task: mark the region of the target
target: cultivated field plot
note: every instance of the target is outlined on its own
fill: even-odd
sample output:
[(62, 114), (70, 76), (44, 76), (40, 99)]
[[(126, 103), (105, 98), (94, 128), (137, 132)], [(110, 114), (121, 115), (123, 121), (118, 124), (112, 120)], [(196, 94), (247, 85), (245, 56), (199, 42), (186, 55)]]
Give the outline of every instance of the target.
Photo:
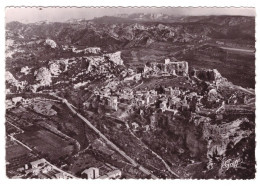
[(48, 157), (52, 160), (55, 160), (62, 156), (71, 154), (73, 150), (73, 145), (70, 145), (69, 142), (54, 134), (46, 130), (42, 129), (41, 129), (37, 131), (26, 132), (22, 134), (17, 135), (17, 138), (23, 142), (30, 147), (35, 148), (38, 152), (45, 153), (46, 153)]
[(26, 155), (29, 153), (30, 153), (30, 151), (21, 145), (16, 143), (14, 143), (14, 144), (7, 147), (6, 150), (6, 160), (9, 161), (13, 159), (21, 156)]
[(6, 173), (9, 178), (11, 178), (17, 174), (17, 169), (23, 167), (24, 167), (24, 165), (29, 163), (37, 159), (36, 155), (32, 154), (33, 153), (26, 148), (15, 141), (11, 140), (11, 138), (9, 137), (7, 137), (6, 146), (6, 162), (7, 160), (6, 167)]
[[(41, 125), (49, 126), (72, 138), (76, 140), (80, 143), (82, 149), (88, 145), (88, 138), (92, 139), (96, 138), (95, 134), (89, 129), (86, 126), (83, 122), (72, 114), (67, 108), (67, 107), (59, 103), (53, 103), (52, 109), (57, 113), (51, 116), (38, 113), (31, 109), (27, 107), (17, 107), (9, 111), (9, 117), (10, 121), (18, 127), (22, 129), (27, 133), (29, 137), (34, 133), (40, 129), (42, 130)], [(17, 130), (16, 128), (10, 125), (6, 125), (6, 130), (11, 133), (12, 132), (16, 132)], [(15, 121), (11, 119), (17, 118)], [(61, 137), (58, 139), (62, 139)], [(94, 136), (94, 138), (91, 137)]]

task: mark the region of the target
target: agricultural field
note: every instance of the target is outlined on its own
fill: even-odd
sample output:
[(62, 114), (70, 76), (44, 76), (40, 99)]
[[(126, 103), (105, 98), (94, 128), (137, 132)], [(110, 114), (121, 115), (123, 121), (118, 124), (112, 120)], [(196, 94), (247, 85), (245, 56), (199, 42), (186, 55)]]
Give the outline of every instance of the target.
[(72, 145), (67, 141), (56, 135), (44, 129), (39, 128), (37, 131), (26, 132), (22, 134), (17, 135), (16, 137), (30, 147), (34, 148), (36, 150), (40, 153), (46, 154), (51, 160), (57, 160), (62, 156), (71, 154), (73, 150), (73, 145)]
[(6, 149), (6, 160), (8, 161), (13, 159), (17, 157), (23, 156), (24, 155), (28, 155), (26, 154), (30, 153), (30, 151), (21, 145), (15, 142), (13, 142), (13, 145), (9, 145)]

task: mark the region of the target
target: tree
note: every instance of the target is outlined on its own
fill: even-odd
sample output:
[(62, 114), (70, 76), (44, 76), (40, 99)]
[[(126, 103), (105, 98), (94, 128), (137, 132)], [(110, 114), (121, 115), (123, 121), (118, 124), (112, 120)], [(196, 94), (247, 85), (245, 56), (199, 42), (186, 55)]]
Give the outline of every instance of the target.
[(163, 89), (162, 85), (160, 85), (159, 88), (158, 88), (155, 90), (159, 93), (157, 94), (163, 94), (164, 92), (164, 87)]

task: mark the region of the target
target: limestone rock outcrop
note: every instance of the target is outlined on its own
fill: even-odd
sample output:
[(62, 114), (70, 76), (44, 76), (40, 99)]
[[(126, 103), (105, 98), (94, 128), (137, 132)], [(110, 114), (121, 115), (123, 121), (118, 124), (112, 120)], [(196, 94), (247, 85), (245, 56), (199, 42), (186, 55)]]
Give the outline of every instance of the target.
[(45, 44), (49, 46), (54, 49), (55, 48), (57, 48), (57, 45), (55, 41), (50, 39), (46, 39)]

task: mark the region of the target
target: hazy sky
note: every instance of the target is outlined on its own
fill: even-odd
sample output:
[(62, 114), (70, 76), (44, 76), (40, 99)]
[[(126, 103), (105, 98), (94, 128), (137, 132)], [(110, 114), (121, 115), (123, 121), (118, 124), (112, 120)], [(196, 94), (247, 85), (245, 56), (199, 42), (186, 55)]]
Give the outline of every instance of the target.
[(201, 15), (236, 15), (255, 16), (255, 8), (189, 8), (154, 8), (115, 8), (117, 7), (107, 8), (102, 7), (90, 8), (85, 7), (83, 8), (75, 8), (77, 7), (69, 8), (49, 8), (51, 7), (45, 8), (24, 8), (26, 7), (19, 8), (15, 8), (11, 7), (6, 9), (6, 22), (15, 21), (26, 23), (35, 22), (39, 21), (46, 20), (53, 22), (58, 21), (56, 22), (61, 22), (65, 21), (69, 19), (76, 19), (80, 18), (91, 19), (95, 17), (99, 17), (108, 15), (108, 16), (120, 14), (145, 13), (162, 13), (172, 15), (194, 15), (192, 16)]

